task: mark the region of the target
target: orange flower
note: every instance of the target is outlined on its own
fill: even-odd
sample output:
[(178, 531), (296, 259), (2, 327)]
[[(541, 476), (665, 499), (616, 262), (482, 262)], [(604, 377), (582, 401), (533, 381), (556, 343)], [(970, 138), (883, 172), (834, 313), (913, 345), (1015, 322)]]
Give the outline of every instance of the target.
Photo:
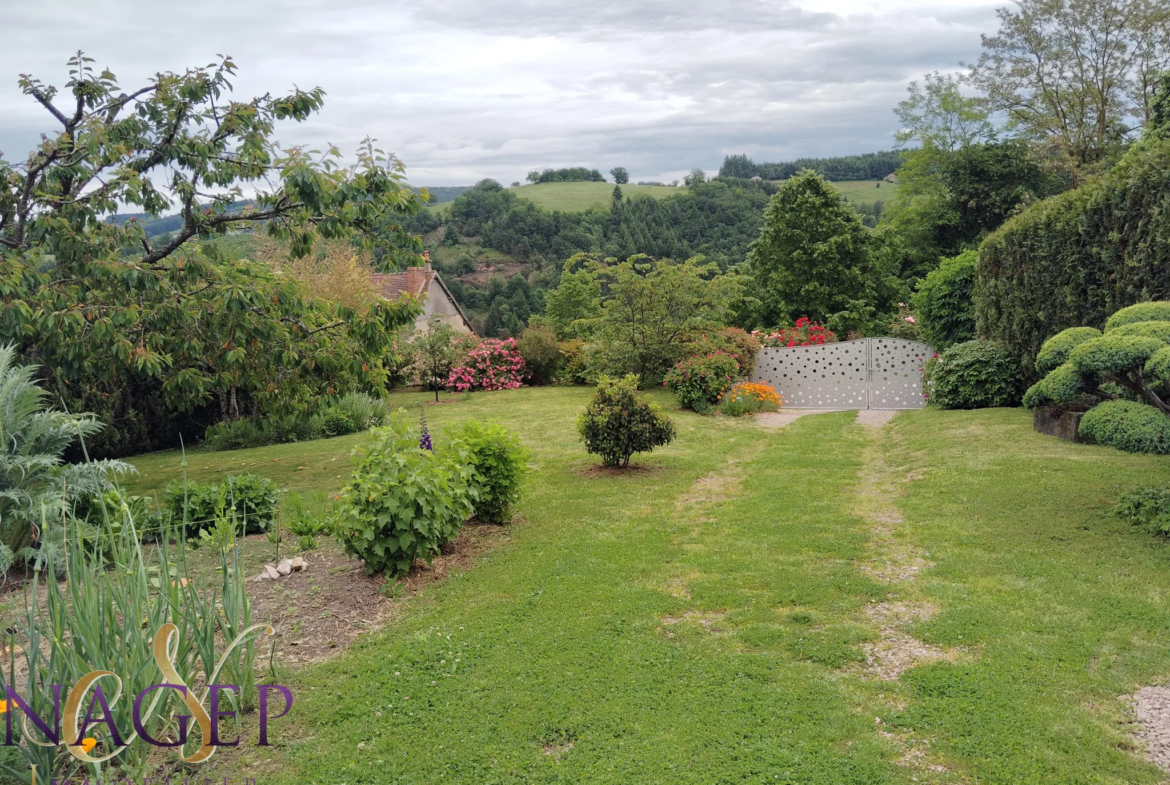
[(0, 714), (5, 714), (8, 710), (8, 702), (5, 700), (0, 700)]
[(80, 745), (83, 751), (87, 754), (94, 749), (97, 743), (95, 738), (86, 737), (88, 738), (83, 739)]

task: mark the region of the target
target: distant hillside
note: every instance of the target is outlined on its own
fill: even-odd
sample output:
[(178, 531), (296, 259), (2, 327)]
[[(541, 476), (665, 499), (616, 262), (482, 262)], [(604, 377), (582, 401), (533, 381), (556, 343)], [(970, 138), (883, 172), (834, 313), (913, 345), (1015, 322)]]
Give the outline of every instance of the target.
[[(155, 217), (145, 213), (119, 213), (105, 218), (108, 223), (121, 225), (133, 220), (140, 222), (143, 226), (145, 236), (149, 238), (174, 231), (180, 228), (183, 223), (182, 216), (178, 213), (171, 215)], [(228, 207), (227, 212), (232, 213), (240, 212), (247, 206), (254, 203), (250, 200), (243, 200), (231, 203)]]
[(469, 190), (473, 186), (425, 186), (430, 196), (430, 204), (436, 204), (450, 202), (465, 191)]
[(720, 176), (746, 178), (758, 176), (767, 180), (787, 179), (803, 169), (810, 169), (833, 181), (879, 180), (895, 172), (901, 165), (901, 153), (893, 150), (873, 153), (825, 158), (803, 158), (788, 162), (770, 163), (756, 163), (746, 155), (727, 155), (719, 172)]

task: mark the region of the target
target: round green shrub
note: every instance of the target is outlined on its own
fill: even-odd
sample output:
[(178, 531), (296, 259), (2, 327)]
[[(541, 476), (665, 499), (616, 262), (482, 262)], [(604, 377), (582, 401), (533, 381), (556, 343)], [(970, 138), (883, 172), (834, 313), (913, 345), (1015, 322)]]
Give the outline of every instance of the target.
[(1140, 322), (1159, 321), (1170, 321), (1170, 302), (1163, 301), (1140, 303), (1118, 310), (1107, 319), (1105, 327), (1107, 332), (1111, 331), (1123, 325)]
[(356, 431), (357, 427), (348, 413), (337, 408), (329, 408), (322, 414), (322, 423), (323, 433), (327, 436), (332, 437), (350, 434)]
[(1143, 322), (1131, 322), (1109, 330), (1109, 335), (1129, 335), (1154, 338), (1170, 345), (1170, 321), (1147, 321)]
[(677, 364), (666, 374), (664, 383), (676, 397), (682, 407), (703, 414), (710, 413), (723, 393), (732, 387), (740, 373), (739, 362), (730, 354), (720, 350), (705, 355), (688, 357)]
[(1086, 341), (1071, 351), (1069, 355), (1069, 362), (1080, 371), (1089, 373), (1121, 375), (1134, 368), (1143, 366), (1155, 353), (1167, 345), (1161, 341), (1148, 337), (1110, 334)]
[(524, 448), (516, 434), (494, 422), (482, 423), (473, 420), (467, 422), (454, 433), (455, 438), (467, 449), (469, 462), (473, 470), (473, 485), (478, 493), (474, 505), (474, 514), (481, 520), (492, 523), (505, 523), (511, 519), (513, 506), (519, 499), (522, 480), (527, 471), (528, 451)]
[(1023, 397), (1022, 404), (1025, 408), (1034, 409), (1055, 404), (1073, 404), (1086, 390), (1084, 375), (1068, 362), (1054, 370), (1027, 390)]
[(176, 525), (186, 527), (189, 534), (200, 529), (212, 529), (218, 519), (234, 520), (246, 534), (260, 533), (270, 528), (276, 515), (278, 491), (275, 481), (251, 472), (238, 475), (228, 475), (222, 483), (215, 484), (189, 483), (173, 483), (165, 489), (166, 507)]
[(1046, 374), (1067, 362), (1070, 352), (1081, 344), (1094, 338), (1101, 337), (1101, 331), (1090, 327), (1075, 327), (1063, 331), (1046, 340), (1042, 346), (1036, 360), (1036, 370), (1042, 374)]
[(927, 381), (929, 401), (941, 409), (972, 409), (1015, 405), (1019, 398), (1019, 367), (1000, 345), (994, 342), (975, 340), (955, 345), (942, 354), (931, 366)]
[(627, 467), (632, 454), (651, 451), (654, 447), (668, 444), (673, 440), (675, 433), (673, 422), (662, 413), (655, 403), (643, 400), (637, 395), (638, 377), (630, 374), (619, 380), (604, 376), (600, 378), (593, 398), (578, 421), (578, 429), (588, 453), (600, 455), (606, 467)]
[(942, 259), (939, 267), (932, 271), (920, 282), (912, 300), (913, 310), (917, 316), (923, 339), (941, 351), (955, 344), (975, 338), (975, 307), (972, 295), (974, 287), (978, 252), (967, 251), (954, 257)]
[(1079, 434), (1099, 444), (1110, 446), (1128, 452), (1162, 454), (1170, 454), (1170, 418), (1150, 405), (1131, 401), (1116, 400), (1102, 402), (1084, 414), (1080, 422)]
[(472, 512), (476, 493), (473, 486), (473, 472), (467, 451), (458, 445), (440, 452), (420, 448), (420, 433), (411, 428), (404, 411), (391, 415), (389, 425), (372, 430), (369, 443), (360, 451), (356, 468), (337, 500), (336, 529), (347, 553), (362, 560), (368, 574), (384, 571), (392, 575), (406, 575), (416, 558), (429, 559), (454, 537)]

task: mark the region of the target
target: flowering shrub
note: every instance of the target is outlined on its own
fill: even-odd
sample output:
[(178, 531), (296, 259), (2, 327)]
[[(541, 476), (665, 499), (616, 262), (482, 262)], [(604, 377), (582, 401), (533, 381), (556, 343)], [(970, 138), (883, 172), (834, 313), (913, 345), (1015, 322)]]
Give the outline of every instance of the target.
[(751, 332), (764, 347), (790, 347), (814, 345), (837, 342), (836, 334), (822, 326), (812, 322), (806, 317), (798, 318), (793, 327), (780, 329), (765, 333), (758, 331)]
[(921, 331), (912, 310), (904, 303), (898, 302), (898, 314), (888, 326), (886, 331), (890, 337), (912, 340), (921, 340)]
[(731, 353), (716, 351), (706, 355), (689, 357), (678, 363), (667, 373), (664, 383), (676, 397), (682, 407), (703, 414), (710, 412), (722, 393), (731, 388), (739, 373), (739, 365)]
[(719, 405), (722, 413), (729, 416), (742, 416), (758, 412), (775, 412), (783, 405), (783, 400), (773, 387), (764, 383), (757, 383), (744, 381), (736, 384), (719, 398)]
[(733, 356), (739, 365), (739, 377), (750, 377), (754, 371), (761, 343), (756, 336), (740, 328), (728, 327), (717, 331), (704, 333), (689, 342), (686, 346), (684, 356), (709, 354), (716, 351), (722, 351)]
[(514, 389), (521, 386), (524, 372), (524, 362), (513, 338), (504, 340), (484, 339), (468, 352), (465, 362), (451, 369), (447, 386), (455, 391), (494, 390)]

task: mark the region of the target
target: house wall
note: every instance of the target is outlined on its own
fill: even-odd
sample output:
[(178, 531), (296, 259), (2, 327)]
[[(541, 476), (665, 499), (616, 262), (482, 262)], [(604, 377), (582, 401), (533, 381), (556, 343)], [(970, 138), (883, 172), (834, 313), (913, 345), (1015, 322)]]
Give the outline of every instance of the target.
[(470, 327), (466, 322), (454, 303), (448, 296), (436, 277), (430, 283), (426, 293), (422, 315), (416, 319), (416, 327), (421, 330), (425, 330), (429, 319), (432, 314), (438, 314), (444, 323), (448, 324), (461, 333), (471, 333)]

